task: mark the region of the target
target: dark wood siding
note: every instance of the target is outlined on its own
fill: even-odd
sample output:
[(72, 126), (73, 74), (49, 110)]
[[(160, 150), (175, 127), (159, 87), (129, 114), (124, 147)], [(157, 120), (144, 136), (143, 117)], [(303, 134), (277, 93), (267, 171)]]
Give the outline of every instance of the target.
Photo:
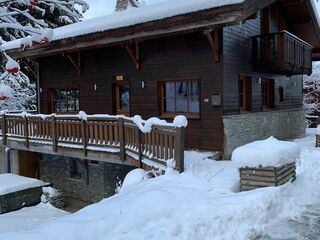
[[(100, 113), (113, 114), (112, 82), (113, 84), (115, 75), (124, 75), (129, 81), (131, 90), (131, 115), (141, 115), (144, 119), (159, 115), (157, 82), (161, 80), (194, 77), (201, 77), (200, 119), (189, 120), (186, 142), (187, 147), (196, 148), (222, 150), (223, 146), (222, 121), (221, 117), (222, 111), (220, 107), (211, 107), (211, 94), (222, 94), (222, 63), (214, 63), (211, 49), (207, 39), (201, 32), (180, 36), (147, 41), (140, 44), (141, 58), (141, 70), (137, 71), (130, 57), (124, 48), (117, 46), (81, 52), (82, 74), (78, 74), (76, 68), (64, 57), (60, 55), (38, 59), (40, 64), (40, 85), (42, 89), (41, 100), (41, 112), (47, 112), (47, 94), (48, 88), (80, 87), (80, 108), (89, 114)], [(143, 80), (147, 84), (145, 89), (140, 88)], [(97, 84), (97, 91), (94, 91), (94, 84)], [(204, 100), (209, 98), (209, 102)]]
[[(240, 25), (236, 26), (225, 27), (223, 30), (223, 38), (224, 80), (223, 86), (224, 92), (224, 114), (232, 114), (239, 113), (239, 101), (238, 84), (239, 74), (241, 74), (252, 77), (252, 111), (262, 111), (262, 105), (261, 86), (259, 78), (269, 78), (275, 80), (275, 109), (285, 109), (302, 108), (302, 76), (296, 76), (288, 77), (284, 75), (275, 75), (268, 73), (255, 72), (252, 54), (252, 36), (259, 35), (261, 26), (260, 21), (260, 16), (259, 13), (256, 19), (249, 20)], [(284, 87), (284, 101), (280, 103), (279, 87)], [(271, 29), (276, 30), (276, 26), (272, 26)]]

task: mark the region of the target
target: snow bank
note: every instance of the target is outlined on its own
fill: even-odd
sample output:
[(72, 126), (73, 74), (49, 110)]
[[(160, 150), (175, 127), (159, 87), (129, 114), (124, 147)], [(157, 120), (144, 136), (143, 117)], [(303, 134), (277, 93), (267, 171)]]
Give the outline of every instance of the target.
[(37, 179), (29, 178), (13, 174), (0, 174), (0, 195), (4, 195), (10, 193), (18, 191), (35, 187), (43, 186), (44, 182)]
[(131, 187), (137, 185), (137, 184), (142, 182), (148, 179), (149, 179), (149, 177), (146, 171), (138, 168), (131, 171), (127, 174), (121, 186), (120, 192), (129, 187)]
[[(102, 240), (106, 239), (129, 240), (143, 239), (158, 240), (174, 239), (179, 240), (195, 239), (208, 240), (235, 239), (239, 240), (260, 239), (267, 228), (275, 223), (279, 225), (280, 219), (294, 219), (305, 210), (306, 206), (315, 204), (319, 205), (320, 191), (320, 159), (319, 152), (314, 147), (314, 133), (306, 138), (300, 139), (295, 142), (302, 148), (301, 159), (301, 165), (297, 166), (297, 178), (295, 182), (276, 187), (263, 188), (252, 191), (237, 193), (235, 188), (239, 181), (236, 162), (230, 161), (214, 161), (206, 158), (207, 153), (187, 152), (185, 165), (187, 170), (181, 174), (175, 172), (134, 184), (112, 197), (83, 209), (76, 213), (53, 221), (27, 232), (16, 232), (0, 235), (0, 240), (36, 240), (57, 239), (80, 240)], [(0, 222), (0, 230), (2, 226)]]
[[(146, 22), (153, 21), (197, 11), (229, 5), (237, 4), (245, 1), (243, 0), (190, 0), (186, 1), (176, 0), (169, 0), (151, 5), (144, 5), (138, 8), (131, 8), (125, 11), (114, 12), (108, 15), (91, 19), (73, 24), (54, 29), (53, 34), (52, 41), (68, 38), (79, 36), (87, 34), (125, 27)], [(21, 40), (4, 43), (1, 47), (2, 50), (14, 49), (15, 48), (20, 48), (21, 44)], [(22, 40), (28, 44), (29, 40)]]
[(233, 151), (232, 156), (232, 160), (241, 167), (260, 167), (258, 166), (267, 167), (272, 166), (277, 167), (286, 164), (294, 162), (299, 158), (300, 150), (297, 144), (290, 142), (284, 141), (280, 141), (273, 137), (271, 137), (265, 140), (256, 141), (237, 148)]

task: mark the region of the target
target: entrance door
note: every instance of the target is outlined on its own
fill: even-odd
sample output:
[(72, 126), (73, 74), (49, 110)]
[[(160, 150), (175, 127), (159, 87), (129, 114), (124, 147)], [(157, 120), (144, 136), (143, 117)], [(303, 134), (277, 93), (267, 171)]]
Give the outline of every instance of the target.
[(115, 114), (120, 115), (130, 116), (130, 90), (129, 83), (127, 82), (123, 82), (119, 83), (115, 83), (114, 89), (115, 105)]

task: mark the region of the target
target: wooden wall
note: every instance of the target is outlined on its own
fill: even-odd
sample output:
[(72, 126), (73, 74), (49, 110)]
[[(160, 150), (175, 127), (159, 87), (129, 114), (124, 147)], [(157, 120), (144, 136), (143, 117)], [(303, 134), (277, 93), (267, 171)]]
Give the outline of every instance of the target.
[[(255, 112), (262, 111), (262, 104), (261, 85), (259, 81), (260, 77), (275, 79), (275, 109), (285, 109), (302, 108), (302, 77), (301, 75), (289, 77), (282, 75), (275, 75), (268, 73), (256, 72), (254, 68), (254, 62), (252, 54), (252, 36), (260, 35), (260, 16), (259, 13), (256, 19), (248, 20), (243, 24), (236, 26), (225, 27), (223, 30), (223, 39), (224, 43), (223, 50), (224, 68), (223, 66), (224, 80), (223, 84), (224, 94), (224, 115), (239, 113), (239, 101), (238, 88), (239, 74), (252, 77), (252, 110)], [(279, 91), (280, 86), (284, 88), (284, 102), (280, 102)], [(271, 31), (277, 31), (277, 25), (271, 21)]]
[[(223, 135), (221, 115), (223, 108), (211, 106), (211, 94), (222, 93), (222, 63), (214, 64), (212, 52), (207, 39), (201, 32), (191, 34), (142, 42), (140, 46), (141, 54), (141, 71), (136, 71), (133, 62), (126, 51), (119, 46), (85, 51), (81, 52), (82, 74), (78, 74), (76, 70), (66, 58), (60, 55), (38, 59), (40, 66), (40, 85), (42, 89), (41, 100), (41, 112), (47, 113), (47, 88), (57, 88), (80, 87), (80, 108), (88, 114), (101, 113), (113, 114), (112, 84), (116, 75), (124, 75), (129, 79), (131, 90), (131, 116), (138, 114), (145, 118), (159, 116), (159, 111), (157, 82), (161, 80), (191, 77), (201, 77), (201, 86), (200, 119), (190, 120), (186, 133), (186, 147), (194, 148), (223, 150)], [(141, 88), (141, 81), (146, 81), (146, 89)], [(97, 84), (97, 91), (94, 91), (94, 84)], [(203, 101), (209, 98), (209, 102)]]

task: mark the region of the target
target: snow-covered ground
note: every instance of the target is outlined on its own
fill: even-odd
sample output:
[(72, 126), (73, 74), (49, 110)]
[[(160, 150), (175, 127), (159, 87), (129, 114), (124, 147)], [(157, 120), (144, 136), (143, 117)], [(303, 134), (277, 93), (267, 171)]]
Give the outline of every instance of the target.
[(55, 208), (49, 204), (44, 204), (42, 203), (38, 205), (33, 207), (24, 208), (20, 210), (6, 214), (0, 215), (0, 235), (12, 232), (17, 233), (17, 232), (30, 230), (36, 227), (38, 227), (47, 222), (63, 216), (67, 215), (68, 213), (61, 210)]
[[(217, 162), (208, 159), (205, 153), (190, 152), (186, 153), (186, 170), (182, 175), (169, 170), (165, 175), (127, 186), (117, 195), (85, 208), (74, 214), (68, 215), (46, 223), (36, 228), (22, 232), (9, 233), (0, 235), (0, 239), (48, 240), (59, 239), (77, 240), (134, 239), (200, 239), (204, 240), (225, 239), (249, 240), (254, 239), (297, 239), (305, 233), (310, 234), (310, 228), (319, 226), (313, 224), (312, 219), (319, 222), (320, 216), (320, 160), (320, 151), (314, 148), (315, 138), (314, 133), (310, 133), (302, 138), (295, 140), (302, 150), (297, 170), (297, 178), (295, 182), (286, 184), (280, 187), (273, 187), (238, 193), (239, 183), (238, 168), (234, 162), (228, 161)], [(306, 218), (311, 221), (310, 225), (303, 223), (298, 230), (295, 226)], [(316, 227), (313, 236), (319, 236)], [(18, 225), (16, 229), (21, 230)]]

